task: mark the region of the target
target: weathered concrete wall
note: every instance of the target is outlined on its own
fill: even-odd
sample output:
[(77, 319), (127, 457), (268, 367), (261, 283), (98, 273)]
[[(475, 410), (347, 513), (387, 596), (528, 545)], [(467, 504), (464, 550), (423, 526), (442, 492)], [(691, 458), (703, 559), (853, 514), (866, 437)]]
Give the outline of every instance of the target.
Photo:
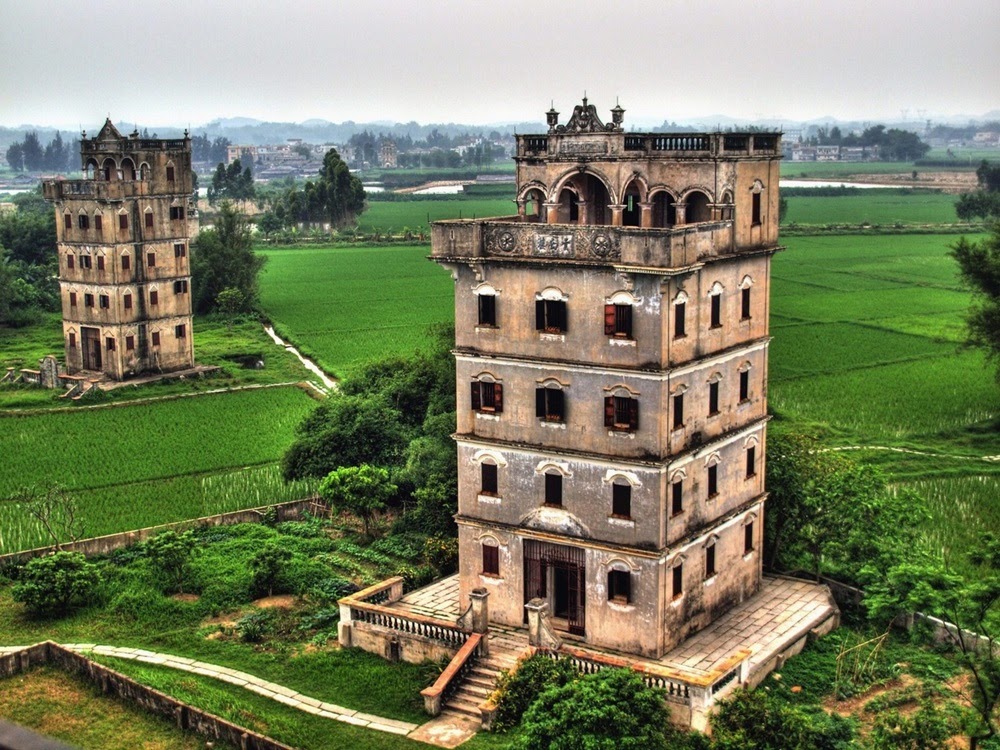
[(427, 661), (439, 661), (452, 658), (458, 649), (417, 634), (402, 632), (363, 622), (356, 621), (351, 623), (351, 647), (355, 647), (390, 660), (399, 660), (417, 664)]

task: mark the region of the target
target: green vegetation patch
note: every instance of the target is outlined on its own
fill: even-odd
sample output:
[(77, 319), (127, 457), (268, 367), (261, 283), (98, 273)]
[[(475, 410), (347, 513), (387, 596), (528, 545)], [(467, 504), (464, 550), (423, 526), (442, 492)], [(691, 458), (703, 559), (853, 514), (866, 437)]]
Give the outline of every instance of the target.
[(324, 247), (264, 251), (269, 260), (261, 276), (262, 302), (267, 315), (273, 319), (281, 332), (295, 342), (303, 351), (316, 358), (327, 371), (342, 375), (352, 367), (380, 358), (410, 353), (429, 344), (427, 329), (431, 324), (453, 320), (453, 283), (446, 271), (427, 260), (428, 246), (386, 246), (382, 247)]
[(863, 195), (825, 196), (808, 196), (794, 195), (787, 197), (788, 209), (784, 222), (802, 224), (820, 224), (835, 223), (891, 225), (897, 223), (909, 224), (954, 223), (958, 221), (955, 211), (955, 196), (941, 193), (914, 192), (909, 194), (901, 194), (894, 190), (873, 188), (862, 190)]
[(422, 231), (429, 237), (430, 222), (451, 219), (467, 219), (514, 215), (518, 212), (515, 204), (511, 198), (469, 198), (453, 199), (405, 201), (371, 201), (367, 210), (358, 218), (359, 229), (362, 233), (381, 232), (401, 233), (406, 229), (415, 232)]

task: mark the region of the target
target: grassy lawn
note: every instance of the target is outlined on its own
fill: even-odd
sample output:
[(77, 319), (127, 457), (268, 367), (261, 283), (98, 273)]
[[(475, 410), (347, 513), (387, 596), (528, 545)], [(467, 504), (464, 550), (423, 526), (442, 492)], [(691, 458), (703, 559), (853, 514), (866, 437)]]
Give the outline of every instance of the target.
[[(105, 696), (98, 687), (82, 678), (51, 667), (40, 667), (30, 672), (0, 681), (0, 716), (45, 735), (64, 741), (84, 750), (133, 750), (137, 748), (156, 748), (160, 750), (198, 750), (205, 747), (205, 738), (191, 732), (179, 730), (172, 720), (152, 715), (125, 701)], [(216, 743), (215, 747), (223, 750), (232, 746)]]
[(409, 354), (427, 342), (426, 332), (430, 325), (451, 320), (453, 315), (453, 284), (448, 273), (428, 260), (429, 246), (391, 246), (379, 247), (325, 247), (264, 250), (269, 259), (262, 275), (261, 288), (263, 307), (280, 331), (329, 372), (342, 376), (353, 366), (381, 357)]

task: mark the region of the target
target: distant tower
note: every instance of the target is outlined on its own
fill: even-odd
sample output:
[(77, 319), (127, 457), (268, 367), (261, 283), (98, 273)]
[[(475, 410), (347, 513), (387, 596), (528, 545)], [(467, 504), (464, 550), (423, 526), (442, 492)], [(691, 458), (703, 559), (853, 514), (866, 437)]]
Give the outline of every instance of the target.
[(86, 179), (46, 181), (43, 195), (55, 205), (66, 366), (68, 373), (97, 372), (118, 381), (142, 373), (183, 369), (193, 366), (192, 307), (190, 289), (189, 241), (197, 219), (192, 216), (191, 142), (186, 132), (183, 139), (144, 139), (136, 132), (124, 138), (108, 118), (96, 138), (81, 138), (81, 163)]
[(531, 601), (547, 603), (553, 626), (596, 646), (657, 658), (756, 593), (761, 585), (767, 397), (768, 306), (771, 256), (778, 248), (780, 133), (629, 133), (622, 128), (624, 110), (616, 106), (607, 125), (585, 98), (564, 126), (554, 108), (547, 113), (548, 133), (517, 135), (517, 216), (484, 220), (435, 222), (432, 231), (432, 258), (451, 271), (455, 280), (460, 608), (464, 610), (474, 589), (490, 590), (490, 620), (508, 626), (521, 627)]
[(383, 168), (397, 168), (397, 146), (394, 140), (390, 138), (384, 138), (380, 147), (380, 166)]

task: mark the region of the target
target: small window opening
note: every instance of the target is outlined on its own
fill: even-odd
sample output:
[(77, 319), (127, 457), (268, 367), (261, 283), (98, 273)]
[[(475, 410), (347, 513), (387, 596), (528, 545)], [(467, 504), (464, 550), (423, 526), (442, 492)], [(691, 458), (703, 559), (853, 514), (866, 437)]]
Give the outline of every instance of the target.
[(547, 472), (545, 475), (545, 505), (562, 506), (563, 500), (563, 477), (560, 473), (554, 472)]
[(686, 303), (682, 302), (674, 305), (674, 338), (681, 338), (685, 337), (686, 333), (685, 331)]
[(711, 328), (717, 328), (721, 327), (721, 294), (715, 294), (711, 296)]
[(628, 604), (631, 600), (631, 575), (629, 571), (615, 570), (608, 571), (608, 600), (621, 604)]
[(617, 482), (612, 485), (613, 489), (612, 506), (612, 515), (621, 518), (631, 518), (631, 500), (632, 488), (630, 484)]
[(632, 339), (632, 317), (633, 309), (631, 305), (625, 304), (609, 304), (605, 306), (605, 335), (617, 338)]
[(746, 451), (746, 477), (749, 478), (756, 476), (755, 446), (749, 446)]
[(715, 498), (718, 494), (718, 474), (717, 465), (708, 466), (707, 477), (707, 494), (709, 498)]
[(556, 388), (536, 388), (536, 417), (545, 421), (556, 422), (560, 422), (564, 421), (565, 411), (565, 400), (563, 391)]
[(684, 512), (683, 499), (683, 481), (679, 479), (672, 483), (671, 490), (671, 515), (676, 516)]
[(471, 385), (472, 409), (479, 412), (498, 413), (502, 413), (502, 385), (498, 383), (483, 381), (473, 381)]
[(561, 300), (536, 300), (536, 330), (551, 333), (563, 333), (567, 331), (567, 317), (566, 302)]
[(712, 579), (716, 574), (716, 548), (714, 542), (706, 547), (705, 564), (705, 575), (706, 579)]
[(481, 465), (481, 485), (480, 494), (494, 496), (498, 496), (498, 468), (496, 464), (483, 462)]
[(684, 393), (673, 395), (673, 428), (678, 429), (682, 428), (684, 424)]
[(716, 416), (719, 412), (719, 382), (714, 382), (709, 384), (709, 395), (708, 416)]
[(496, 299), (494, 295), (480, 294), (478, 297), (478, 325), (485, 326), (496, 327)]
[(678, 564), (672, 568), (672, 595), (675, 600), (683, 595), (683, 564)]
[(748, 554), (754, 550), (754, 523), (751, 521), (744, 526), (744, 554)]
[(482, 572), (484, 575), (499, 576), (499, 549), (496, 545), (482, 544), (482, 555), (483, 559)]
[(741, 320), (747, 320), (751, 318), (751, 287), (741, 289)]
[(741, 402), (749, 400), (749, 370), (745, 370), (740, 373), (739, 398)]
[(619, 396), (605, 397), (605, 426), (614, 430), (627, 431), (634, 431), (638, 429), (639, 423), (639, 401), (635, 398)]

